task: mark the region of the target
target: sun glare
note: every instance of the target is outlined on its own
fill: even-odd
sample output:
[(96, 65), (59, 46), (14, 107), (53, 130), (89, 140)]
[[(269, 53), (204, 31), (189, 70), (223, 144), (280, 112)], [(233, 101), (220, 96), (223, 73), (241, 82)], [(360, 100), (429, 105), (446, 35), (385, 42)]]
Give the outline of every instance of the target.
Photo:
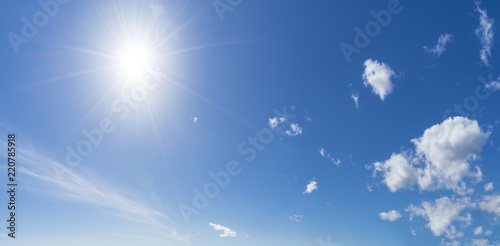
[(151, 63), (153, 62), (149, 51), (143, 47), (139, 45), (130, 45), (121, 49), (118, 54), (118, 63), (119, 73), (125, 77), (129, 79), (136, 79), (146, 74), (153, 64)]

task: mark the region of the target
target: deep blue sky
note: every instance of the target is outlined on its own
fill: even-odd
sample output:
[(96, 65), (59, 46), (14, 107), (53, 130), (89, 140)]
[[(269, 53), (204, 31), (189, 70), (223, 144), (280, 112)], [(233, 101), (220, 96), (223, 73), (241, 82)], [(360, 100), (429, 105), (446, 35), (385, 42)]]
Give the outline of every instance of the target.
[[(35, 1), (6, 1), (0, 11), (2, 87), (0, 123), (4, 137), (0, 142), (5, 147), (8, 133), (16, 132), (18, 144), (18, 224), (16, 239), (8, 238), (5, 225), (0, 240), (7, 245), (298, 245), (437, 245), (451, 243), (466, 245), (496, 245), (500, 244), (499, 138), (497, 125), (499, 121), (498, 25), (500, 2), (492, 1), (395, 1), (243, 1), (232, 6), (226, 1), (131, 0), (127, 1), (69, 1), (59, 7), (26, 43), (12, 46), (9, 32), (23, 37), (23, 17), (31, 21), (43, 8)], [(345, 43), (355, 46), (355, 26), (363, 29), (375, 19), (369, 12), (388, 11), (388, 5), (397, 4), (399, 11), (367, 44), (347, 60), (338, 45)], [(215, 184), (209, 173), (227, 172), (227, 162), (236, 161), (238, 173), (199, 209), (193, 202), (197, 190)], [(149, 52), (146, 70), (132, 78), (129, 72), (137, 67), (122, 68), (122, 46), (128, 42), (134, 49), (139, 39)], [(78, 144), (88, 141), (83, 132), (95, 132), (107, 118), (112, 127), (81, 160), (68, 159), (69, 148), (78, 151)], [(147, 99), (127, 105), (122, 99), (140, 90), (147, 92)], [(433, 169), (434, 187), (422, 185), (425, 168)], [(222, 3), (233, 10), (219, 16), (213, 3)], [(401, 154), (409, 164), (390, 162), (391, 154)], [(139, 80), (144, 76), (155, 77), (148, 80), (155, 88), (145, 89)], [(394, 210), (399, 216), (393, 221), (384, 220), (384, 214)], [(491, 52), (486, 61), (480, 58), (480, 50), (486, 48)], [(438, 40), (446, 34), (452, 37), (439, 48)], [(493, 25), (481, 33), (481, 19)], [(186, 220), (186, 206), (197, 211)], [(315, 182), (317, 189), (305, 193), (307, 185)], [(257, 137), (272, 133), (268, 144)], [(8, 210), (2, 205), (0, 217), (7, 219)], [(382, 101), (377, 89), (389, 89)], [(485, 78), (491, 89), (486, 90), (478, 75)], [(371, 66), (375, 69), (373, 76), (363, 76)], [(249, 149), (255, 150), (255, 157), (247, 161)], [(134, 57), (126, 61), (135, 64), (141, 59)], [(478, 93), (488, 93), (487, 98), (478, 98)], [(458, 172), (457, 167), (466, 165), (466, 171)], [(464, 100), (478, 105), (463, 106)], [(410, 142), (419, 137), (422, 145)], [(453, 213), (445, 218), (434, 215)], [(358, 106), (352, 99), (359, 95)], [(483, 188), (491, 182), (493, 189)]]

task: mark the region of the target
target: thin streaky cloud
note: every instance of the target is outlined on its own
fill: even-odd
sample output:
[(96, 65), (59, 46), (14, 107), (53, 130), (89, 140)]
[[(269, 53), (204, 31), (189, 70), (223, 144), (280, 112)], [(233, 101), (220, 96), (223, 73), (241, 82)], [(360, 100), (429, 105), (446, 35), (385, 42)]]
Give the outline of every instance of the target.
[(489, 57), (491, 57), (491, 50), (493, 46), (494, 42), (494, 31), (493, 29), (494, 19), (488, 18), (487, 10), (481, 9), (478, 2), (476, 2), (476, 10), (479, 14), (479, 25), (474, 32), (479, 39), (482, 47), (480, 51), (480, 58), (485, 66), (490, 66), (489, 61)]
[[(18, 156), (18, 161), (24, 165), (19, 168), (19, 172), (23, 173), (26, 179), (22, 182), (33, 183), (36, 188), (35, 192), (43, 192), (62, 200), (80, 202), (104, 208), (108, 212), (123, 219), (148, 225), (157, 230), (161, 235), (165, 235), (178, 241), (184, 244), (189, 244), (188, 239), (179, 235), (177, 231), (169, 217), (163, 213), (142, 203), (133, 200), (125, 195), (115, 187), (91, 174), (82, 175), (27, 145), (23, 151), (23, 155)], [(0, 144), (7, 145), (4, 141), (0, 140)]]
[(433, 46), (432, 47), (426, 46), (423, 47), (426, 52), (428, 53), (439, 57), (440, 56), (445, 52), (447, 44), (453, 41), (453, 37), (452, 35), (448, 33), (444, 33), (439, 36), (437, 43)]

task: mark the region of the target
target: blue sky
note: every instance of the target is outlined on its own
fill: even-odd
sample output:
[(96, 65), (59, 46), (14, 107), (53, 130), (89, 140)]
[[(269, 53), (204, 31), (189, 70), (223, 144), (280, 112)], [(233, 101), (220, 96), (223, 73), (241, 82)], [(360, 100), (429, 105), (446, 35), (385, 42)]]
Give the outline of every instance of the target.
[[(0, 26), (5, 38), (0, 41), (3, 92), (0, 119), (2, 155), (6, 159), (7, 134), (16, 133), (17, 177), (16, 239), (7, 236), (8, 196), (2, 196), (1, 216), (3, 220), (0, 238), (2, 245), (237, 245), (241, 246), (402, 245), (500, 245), (499, 139), (498, 135), (500, 91), (498, 28), (500, 1), (317, 1), (313, 3), (292, 0), (260, 1), (237, 0), (167, 1), (83, 1), (7, 1), (0, 10), (4, 20)], [(3, 188), (8, 183), (6, 164), (2, 165)]]

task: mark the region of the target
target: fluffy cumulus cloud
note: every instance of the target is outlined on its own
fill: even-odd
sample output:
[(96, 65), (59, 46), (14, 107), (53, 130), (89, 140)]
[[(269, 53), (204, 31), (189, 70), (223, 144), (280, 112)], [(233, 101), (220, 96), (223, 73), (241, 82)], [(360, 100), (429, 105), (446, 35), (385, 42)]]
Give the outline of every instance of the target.
[(446, 45), (453, 40), (453, 36), (450, 34), (446, 33), (439, 36), (437, 44), (436, 43), (433, 47), (425, 46), (423, 47), (426, 52), (430, 54), (438, 56), (438, 57), (443, 54), (446, 49)]
[(398, 211), (392, 210), (388, 212), (383, 212), (379, 213), (379, 216), (381, 220), (394, 221), (400, 218), (401, 218), (401, 214)]
[(402, 154), (393, 154), (390, 159), (389, 159), (384, 162), (378, 162), (374, 163), (375, 172), (382, 172), (384, 177), (383, 181), (387, 186), (391, 192), (396, 192), (397, 190), (413, 186), (417, 180), (417, 171), (408, 161)]
[(416, 181), (421, 190), (426, 190), (430, 191), (440, 189), (452, 190), (459, 194), (466, 194), (472, 190), (466, 186), (467, 181), (476, 182), (481, 180), (482, 174), (480, 169), (476, 166), (472, 167), (472, 162), (477, 159), (477, 153), (481, 151), (488, 138), (490, 133), (482, 130), (476, 121), (462, 117), (447, 118), (446, 120), (427, 129), (421, 137), (412, 140), (415, 146), (414, 155), (393, 154), (390, 159), (383, 162), (375, 162), (373, 165), (375, 177), (377, 173), (382, 173), (384, 182), (390, 190), (394, 192), (400, 189), (412, 187)]
[(492, 213), (497, 214), (495, 215), (500, 216), (500, 195), (498, 194), (494, 194), (496, 195), (492, 195), (484, 196), (482, 200), (479, 204), (479, 208), (482, 210)]
[(393, 91), (393, 84), (391, 79), (395, 74), (393, 70), (385, 63), (380, 63), (376, 60), (369, 59), (364, 62), (365, 69), (362, 78), (363, 78), (365, 87), (370, 86), (372, 87), (372, 91), (379, 96), (382, 101), (384, 101), (386, 96)]
[(475, 33), (479, 39), (482, 47), (480, 51), (480, 58), (485, 65), (489, 67), (489, 60), (488, 60), (491, 55), (491, 50), (493, 46), (494, 42), (494, 32), (493, 27), (494, 19), (488, 18), (487, 11), (483, 9), (481, 9), (478, 2), (476, 2), (476, 10), (479, 14), (479, 26), (476, 28)]
[(411, 205), (405, 210), (410, 213), (410, 220), (413, 220), (417, 216), (424, 218), (427, 222), (427, 226), (435, 236), (439, 236), (443, 235), (450, 239), (454, 239), (463, 236), (463, 232), (458, 230), (454, 223), (461, 223), (461, 228), (469, 226), (472, 220), (471, 213), (462, 214), (463, 210), (470, 208), (474, 208), (475, 204), (470, 201), (470, 198), (466, 197), (458, 199), (443, 197), (431, 202), (424, 201), (420, 206)]
[(218, 236), (220, 237), (236, 237), (237, 233), (226, 227), (221, 225), (212, 223), (210, 221), (209, 225), (213, 227), (215, 230), (219, 231), (223, 231), (223, 233)]
[(441, 188), (449, 189), (461, 193), (465, 192), (466, 188), (463, 180), (467, 177), (472, 177), (476, 179), (480, 179), (482, 175), (480, 169), (476, 167), (474, 173), (471, 169), (471, 162), (477, 159), (476, 153), (481, 151), (488, 138), (490, 133), (482, 131), (477, 122), (463, 117), (455, 117), (445, 120), (443, 123), (435, 125), (425, 131), (422, 137), (412, 140), (416, 147), (416, 151), (419, 156), (425, 160), (426, 165), (418, 180), (419, 185), (422, 190), (433, 190)]
[(302, 193), (306, 194), (310, 194), (313, 191), (318, 189), (317, 182), (315, 181), (310, 181), (306, 188), (306, 190)]

